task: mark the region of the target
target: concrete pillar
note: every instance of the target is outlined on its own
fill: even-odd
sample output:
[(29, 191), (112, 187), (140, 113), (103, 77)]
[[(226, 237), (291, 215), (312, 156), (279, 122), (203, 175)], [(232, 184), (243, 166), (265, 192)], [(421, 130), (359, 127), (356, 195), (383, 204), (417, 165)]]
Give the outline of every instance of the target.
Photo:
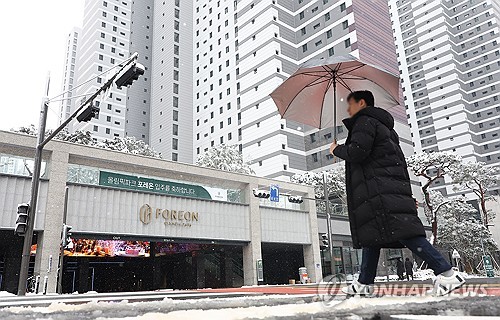
[[(253, 196), (252, 188), (258, 188), (258, 182), (247, 185), (246, 194), (246, 198), (248, 199), (249, 205), (248, 209), (249, 211), (250, 241), (247, 245), (243, 247), (243, 261), (244, 285), (257, 285), (257, 260), (262, 259), (261, 240), (261, 219), (259, 205), (259, 199)], [(263, 269), (267, 266), (263, 265)]]
[[(309, 213), (309, 220), (311, 240), (311, 245), (303, 245), (304, 263), (308, 271), (308, 274), (312, 282), (318, 283), (323, 279), (322, 271), (320, 250), (319, 239), (318, 222), (316, 209), (316, 205), (314, 201), (306, 201), (306, 208)], [(311, 188), (307, 196), (309, 198), (315, 198), (314, 190)]]
[[(60, 249), (61, 236), (64, 210), (65, 192), (67, 177), (69, 154), (66, 150), (59, 149), (52, 152), (50, 157), (49, 170), (48, 195), (47, 199), (45, 216), (42, 236), (38, 236), (37, 247), (37, 260), (35, 264), (35, 274), (39, 274), (42, 283), (45, 276), (48, 276), (47, 289), (47, 293), (57, 293), (58, 260)], [(43, 202), (43, 199), (38, 200)]]

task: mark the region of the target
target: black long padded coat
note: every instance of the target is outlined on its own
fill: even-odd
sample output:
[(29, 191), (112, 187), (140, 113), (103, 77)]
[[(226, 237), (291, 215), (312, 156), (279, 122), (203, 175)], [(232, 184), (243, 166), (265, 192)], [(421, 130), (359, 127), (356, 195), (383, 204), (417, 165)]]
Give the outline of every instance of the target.
[(398, 241), (418, 236), (425, 236), (425, 231), (422, 223), (417, 214), (416, 205), (412, 195), (410, 180), (404, 155), (399, 144), (399, 138), (394, 129), (394, 120), (390, 113), (378, 107), (366, 107), (352, 117), (343, 121), (349, 132), (346, 143), (335, 148), (334, 154), (345, 161), (346, 171), (346, 188), (349, 220), (354, 248), (371, 247), (400, 248), (404, 246)]

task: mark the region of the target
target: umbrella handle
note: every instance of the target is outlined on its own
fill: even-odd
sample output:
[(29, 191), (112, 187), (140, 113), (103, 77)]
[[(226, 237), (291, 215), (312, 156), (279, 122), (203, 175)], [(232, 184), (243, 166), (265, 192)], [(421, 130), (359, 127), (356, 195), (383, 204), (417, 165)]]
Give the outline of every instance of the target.
[[(333, 157), (333, 162), (335, 163), (336, 162), (336, 158), (337, 158), (334, 154), (333, 152), (331, 153)], [(337, 139), (335, 138), (334, 137), (333, 141), (336, 145), (337, 143)], [(335, 127), (334, 131), (336, 129)]]

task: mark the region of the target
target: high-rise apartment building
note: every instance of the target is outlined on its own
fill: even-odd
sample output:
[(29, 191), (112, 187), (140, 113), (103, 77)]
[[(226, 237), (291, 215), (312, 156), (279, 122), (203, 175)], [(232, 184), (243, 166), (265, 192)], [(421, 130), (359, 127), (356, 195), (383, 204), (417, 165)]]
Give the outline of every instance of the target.
[[(100, 107), (99, 117), (87, 123), (74, 123), (72, 130), (90, 130), (98, 139), (112, 139), (116, 137), (133, 136), (150, 144), (166, 159), (191, 163), (193, 159), (193, 106), (192, 74), (193, 70), (193, 8), (190, 1), (170, 0), (155, 1), (109, 0), (86, 0), (83, 26), (79, 41), (76, 60), (77, 84), (83, 84), (95, 77), (91, 82), (82, 86), (72, 94), (79, 96), (96, 91), (116, 69), (107, 74), (105, 71), (125, 60), (136, 51), (139, 55), (138, 61), (145, 66), (145, 73), (131, 87), (118, 89), (114, 87), (102, 98), (94, 103)], [(73, 105), (81, 103), (81, 99), (72, 101)], [(75, 60), (71, 67), (75, 68)]]
[[(86, 85), (81, 86), (75, 93), (79, 96), (92, 92), (104, 84), (111, 73), (103, 74), (108, 69), (127, 59), (134, 49), (139, 53), (141, 63), (147, 68), (144, 76), (134, 88), (110, 89), (106, 97), (93, 102), (100, 107), (99, 118), (87, 123), (75, 123), (73, 129), (89, 130), (97, 137), (103, 139), (109, 139), (131, 135), (147, 141), (149, 133), (149, 110), (150, 84), (151, 52), (152, 18), (153, 12), (152, 1), (108, 0), (103, 1), (93, 0), (86, 0), (81, 39), (78, 49), (79, 54), (78, 63), (78, 79), (77, 84), (81, 84), (95, 77), (95, 79)], [(76, 106), (82, 102), (75, 102)]]
[(62, 83), (62, 87), (61, 91), (64, 93), (61, 97), (62, 101), (60, 107), (58, 124), (60, 124), (70, 116), (73, 104), (76, 99), (71, 99), (73, 92), (65, 92), (73, 89), (77, 79), (77, 67), (79, 38), (81, 34), (81, 29), (75, 26), (68, 35), (66, 44), (66, 48)]
[[(387, 1), (317, 0), (270, 1), (240, 0), (234, 2), (224, 1), (194, 1), (195, 17), (194, 29), (195, 34), (194, 97), (194, 155), (200, 154), (210, 147), (221, 143), (238, 144), (245, 158), (252, 161), (252, 167), (258, 175), (287, 179), (296, 173), (325, 167), (334, 163), (328, 152), (328, 147), (332, 140), (332, 130), (318, 130), (281, 119), (269, 94), (297, 69), (300, 64), (310, 59), (350, 53), (368, 62), (383, 66), (397, 74), (397, 62), (388, 10)], [(411, 142), (403, 107), (395, 113), (407, 153), (412, 153)], [(325, 136), (325, 140), (317, 142), (318, 138)]]
[[(385, 0), (366, 1), (356, 0), (266, 0), (210, 1), (154, 0), (146, 1), (88, 0), (86, 4), (78, 70), (79, 84), (123, 60), (136, 50), (139, 54), (139, 61), (145, 65), (147, 71), (131, 88), (112, 89), (105, 100), (99, 101), (101, 112), (98, 120), (74, 126), (90, 130), (98, 137), (133, 136), (149, 143), (166, 159), (184, 162), (193, 162), (199, 154), (218, 144), (237, 145), (258, 175), (288, 180), (291, 175), (308, 170), (318, 170), (335, 164), (327, 148), (332, 141), (332, 129), (318, 130), (281, 119), (269, 94), (298, 68), (300, 64), (310, 59), (351, 53), (365, 61), (376, 64), (396, 73), (397, 65), (387, 4)], [(404, 107), (394, 113), (402, 140), (408, 153), (412, 152)], [(91, 84), (96, 89), (106, 79), (99, 77)], [(89, 92), (88, 86), (84, 86), (77, 94)], [(344, 134), (339, 126), (340, 138)]]
[[(499, 1), (481, 0), (447, 0), (439, 1), (411, 0), (390, 0), (389, 2), (400, 67), (408, 118), (416, 151), (432, 152), (437, 151), (455, 151), (468, 161), (483, 161), (490, 165), (498, 163), (500, 159), (500, 41), (499, 31), (500, 5)], [(450, 181), (437, 181), (434, 187), (444, 190), (449, 194), (454, 194)]]
[(150, 144), (161, 154), (164, 159), (189, 163), (193, 163), (193, 42), (193, 1), (175, 0), (155, 0), (155, 4), (153, 29), (151, 87)]
[(241, 103), (239, 97), (237, 59), (237, 32), (235, 19), (236, 9), (236, 2), (220, 0), (209, 1), (195, 0), (193, 4), (194, 15), (193, 30), (193, 109), (193, 155), (194, 159), (209, 148), (222, 143), (230, 145), (241, 144)]

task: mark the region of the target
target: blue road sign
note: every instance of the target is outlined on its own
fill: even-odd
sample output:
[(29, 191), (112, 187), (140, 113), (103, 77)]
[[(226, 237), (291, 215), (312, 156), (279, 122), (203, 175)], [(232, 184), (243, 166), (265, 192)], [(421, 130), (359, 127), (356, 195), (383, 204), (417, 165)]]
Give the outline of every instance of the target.
[(275, 202), (279, 202), (279, 186), (277, 185), (271, 185), (270, 188), (270, 201)]

